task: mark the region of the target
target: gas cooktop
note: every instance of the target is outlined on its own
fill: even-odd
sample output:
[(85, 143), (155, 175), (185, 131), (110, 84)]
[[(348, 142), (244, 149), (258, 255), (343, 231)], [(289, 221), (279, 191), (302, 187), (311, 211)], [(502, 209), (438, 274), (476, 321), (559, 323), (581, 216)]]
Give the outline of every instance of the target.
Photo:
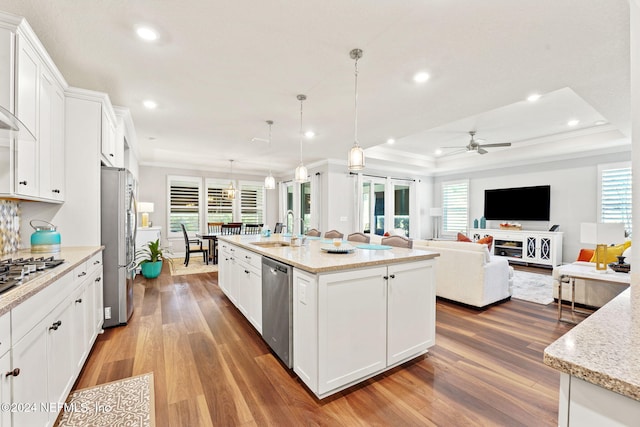
[(0, 260), (0, 293), (4, 292), (33, 278), (37, 277), (39, 272), (56, 267), (64, 263), (64, 259), (55, 259), (52, 255), (51, 257), (27, 258), (23, 258)]

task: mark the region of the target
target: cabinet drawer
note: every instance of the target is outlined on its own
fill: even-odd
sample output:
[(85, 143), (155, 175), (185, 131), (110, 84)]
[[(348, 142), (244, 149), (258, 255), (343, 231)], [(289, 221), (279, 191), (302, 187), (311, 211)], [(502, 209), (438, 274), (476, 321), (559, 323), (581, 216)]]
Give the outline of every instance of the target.
[(240, 248), (235, 247), (235, 259), (240, 262), (245, 264), (249, 267), (253, 267), (261, 270), (261, 256), (253, 252)]
[(93, 273), (94, 271), (102, 266), (102, 252), (99, 252), (95, 254), (86, 262), (87, 273)]
[(0, 356), (10, 349), (10, 313), (7, 313), (0, 317)]
[(34, 295), (11, 311), (12, 337), (12, 342), (16, 343), (24, 336), (39, 322), (43, 319), (62, 301), (68, 296), (73, 289), (72, 285), (74, 281), (74, 271), (66, 274), (55, 282)]

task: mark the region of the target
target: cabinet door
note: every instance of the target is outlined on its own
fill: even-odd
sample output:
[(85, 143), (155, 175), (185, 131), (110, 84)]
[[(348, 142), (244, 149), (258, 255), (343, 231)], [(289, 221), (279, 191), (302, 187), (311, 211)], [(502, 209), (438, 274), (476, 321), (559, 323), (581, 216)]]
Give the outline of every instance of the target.
[(97, 273), (97, 277), (93, 278), (94, 295), (93, 304), (94, 302), (93, 319), (93, 326), (92, 337), (89, 346), (90, 349), (97, 336), (103, 328), (104, 316), (103, 291), (103, 271), (101, 267)]
[(250, 270), (248, 286), (250, 295), (249, 300), (249, 320), (261, 335), (262, 333), (262, 273), (258, 274), (255, 270)]
[(91, 305), (91, 298), (94, 293), (87, 291), (91, 284), (89, 281), (84, 281), (80, 288), (74, 292), (71, 298), (70, 326), (71, 330), (71, 343), (70, 341), (71, 352), (72, 370), (74, 374), (79, 373), (82, 368), (89, 349), (87, 345), (89, 332), (93, 328), (92, 321), (88, 316)]
[(56, 308), (51, 315), (47, 317), (48, 322), (45, 325), (47, 333), (47, 350), (48, 394), (49, 402), (60, 403), (64, 403), (66, 397), (72, 386), (76, 376), (72, 374), (72, 367), (74, 366), (73, 355), (74, 332), (73, 325), (74, 300), (68, 299)]
[(531, 262), (534, 262), (538, 260), (538, 251), (539, 245), (537, 236), (526, 236), (524, 242), (525, 247), (523, 256), (523, 260)]
[(51, 159), (52, 153), (52, 102), (54, 94), (52, 78), (45, 72), (40, 75), (39, 119), (38, 156), (40, 160), (39, 171), (39, 196), (45, 198), (53, 198), (51, 182), (52, 182), (52, 163)]
[[(20, 403), (34, 402), (38, 404), (49, 402), (47, 385), (48, 375), (47, 352), (48, 326), (42, 321), (12, 347), (13, 361), (12, 367), (20, 370), (18, 375), (12, 378), (13, 396), (13, 402)], [(35, 411), (20, 411), (13, 413), (13, 426), (46, 426), (49, 421), (49, 413), (39, 409)]]
[(101, 151), (103, 157), (106, 161), (109, 166), (115, 166), (115, 128), (112, 120), (103, 107), (102, 114), (102, 128)]
[[(11, 371), (11, 354), (8, 350), (4, 355), (0, 357), (0, 402), (4, 403), (8, 403), (12, 402), (11, 395), (11, 383), (13, 376), (11, 375), (5, 375)], [(0, 413), (0, 427), (11, 427), (11, 411), (2, 410)]]
[(64, 94), (62, 88), (54, 82), (51, 98), (51, 154), (50, 158), (51, 162), (50, 183), (50, 198), (60, 201), (64, 201), (65, 197), (65, 140), (64, 136), (65, 120), (65, 105)]
[(40, 63), (36, 52), (26, 40), (23, 35), (16, 35), (17, 49), (17, 68), (16, 79), (17, 77), (16, 115), (35, 137), (38, 135), (37, 129), (38, 107), (39, 71)]
[(221, 246), (219, 247), (218, 268), (218, 283), (221, 290), (229, 297), (228, 283), (229, 279), (230, 267), (230, 257), (228, 252), (225, 247)]
[(37, 177), (37, 159), (38, 153), (37, 146), (37, 142), (28, 140), (18, 139), (16, 142), (16, 161), (15, 182), (16, 180), (15, 190), (16, 194), (37, 197), (39, 196)]
[(236, 261), (235, 275), (234, 277), (237, 284), (237, 307), (247, 319), (249, 316), (249, 310), (250, 302), (251, 274), (250, 270), (242, 263)]
[(318, 375), (319, 379), (318, 390), (321, 395), (384, 369), (386, 364), (387, 284), (385, 278), (387, 270), (385, 266), (369, 269), (329, 274), (320, 276), (318, 287), (318, 320), (319, 364)]
[(387, 364), (392, 365), (424, 352), (435, 343), (435, 283), (432, 262), (413, 263), (393, 265), (388, 267), (388, 305)]

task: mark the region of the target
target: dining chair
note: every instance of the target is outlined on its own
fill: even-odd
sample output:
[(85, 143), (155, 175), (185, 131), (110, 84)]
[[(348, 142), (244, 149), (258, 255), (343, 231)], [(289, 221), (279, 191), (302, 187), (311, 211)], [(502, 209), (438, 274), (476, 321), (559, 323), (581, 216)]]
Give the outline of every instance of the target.
[(306, 234), (307, 236), (316, 237), (320, 237), (321, 235), (320, 231), (316, 230), (318, 229), (313, 228), (313, 229), (308, 230)]
[(326, 232), (325, 231), (324, 238), (340, 238), (340, 239), (344, 237), (343, 233), (338, 232), (340, 231), (335, 230), (331, 230)]
[(260, 234), (263, 224), (245, 224), (245, 227), (244, 234)]
[(383, 237), (381, 240), (381, 244), (390, 246), (403, 248), (407, 248), (411, 249), (413, 246), (413, 240), (403, 236), (393, 235), (395, 236)]
[[(186, 268), (189, 263), (191, 253), (202, 253), (204, 262), (208, 265), (208, 249), (203, 247), (203, 241), (200, 239), (190, 239), (187, 233), (185, 226), (181, 222), (181, 226), (184, 238), (185, 244), (185, 259), (184, 264)], [(196, 246), (191, 246), (195, 244)]]
[(221, 232), (220, 234), (224, 235), (228, 235), (241, 234), (242, 224), (243, 223), (227, 223), (229, 224), (225, 224), (221, 225)]
[(225, 223), (221, 222), (208, 222), (208, 233), (211, 234), (220, 233), (221, 231), (221, 226)]
[(370, 236), (360, 232), (356, 232), (348, 235), (347, 240), (350, 241), (362, 243), (366, 243), (366, 244), (370, 243)]
[(283, 227), (283, 223), (279, 222), (278, 221), (275, 225), (273, 233), (275, 234), (278, 233), (282, 233)]

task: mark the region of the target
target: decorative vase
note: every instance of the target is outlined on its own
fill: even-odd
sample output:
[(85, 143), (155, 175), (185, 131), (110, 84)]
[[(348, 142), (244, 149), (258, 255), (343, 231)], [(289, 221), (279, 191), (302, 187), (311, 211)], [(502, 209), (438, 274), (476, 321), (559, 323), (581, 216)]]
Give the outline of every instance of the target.
[(485, 229), (486, 227), (486, 219), (484, 216), (480, 218), (480, 227), (481, 229)]
[(478, 227), (478, 219), (474, 219), (473, 226), (474, 229), (477, 229)]
[(147, 262), (140, 265), (142, 275), (146, 278), (150, 279), (157, 278), (160, 274), (162, 267), (162, 260), (154, 262)]

